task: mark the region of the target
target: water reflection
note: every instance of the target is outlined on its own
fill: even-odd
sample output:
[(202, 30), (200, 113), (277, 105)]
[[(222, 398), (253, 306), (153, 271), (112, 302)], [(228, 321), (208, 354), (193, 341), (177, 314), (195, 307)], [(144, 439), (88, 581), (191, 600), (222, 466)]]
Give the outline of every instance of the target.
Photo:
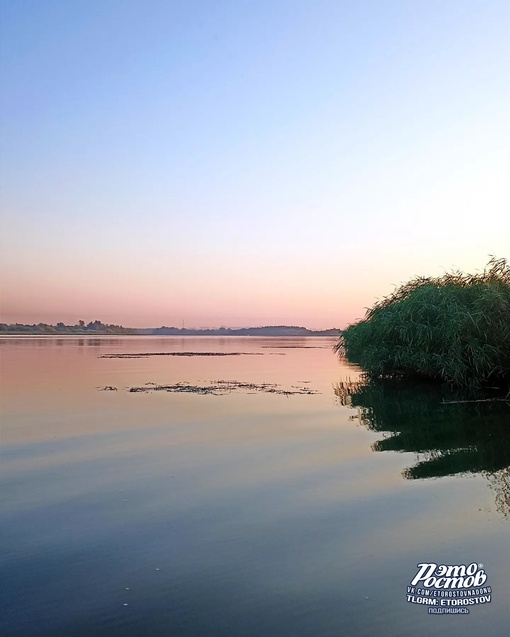
[(497, 508), (504, 515), (510, 518), (510, 400), (503, 400), (501, 396), (493, 396), (498, 399), (479, 403), (471, 396), (469, 402), (461, 402), (465, 397), (432, 384), (398, 383), (387, 381), (370, 381), (339, 382), (333, 388), (339, 404), (357, 409), (357, 414), (351, 416), (372, 431), (383, 433), (383, 437), (372, 445), (373, 451), (388, 451), (418, 453), (418, 463), (403, 470), (403, 476), (408, 479), (421, 479), (459, 474), (480, 473), (487, 477), (495, 494)]
[[(122, 337), (113, 337), (99, 336), (93, 337), (87, 336), (78, 338), (73, 335), (68, 335), (61, 337), (57, 337), (50, 335), (42, 336), (28, 335), (21, 337), (11, 335), (0, 337), (0, 346), (10, 350), (14, 346), (26, 349), (45, 347), (54, 347), (55, 345), (61, 347), (71, 347), (75, 345), (82, 346), (91, 346), (95, 347), (102, 346), (116, 346), (124, 342), (130, 342), (135, 341), (136, 337), (128, 337), (132, 340), (123, 340)], [(149, 337), (142, 337), (147, 341)]]

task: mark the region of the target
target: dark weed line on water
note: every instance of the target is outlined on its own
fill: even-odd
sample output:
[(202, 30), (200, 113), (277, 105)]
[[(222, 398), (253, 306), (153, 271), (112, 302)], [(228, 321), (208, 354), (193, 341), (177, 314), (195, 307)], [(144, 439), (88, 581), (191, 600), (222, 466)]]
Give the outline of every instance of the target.
[(286, 346), (260, 346), (264, 349), (328, 349), (328, 347), (314, 346), (291, 345), (290, 345)]
[(264, 355), (263, 353), (241, 352), (161, 352), (149, 352), (147, 353), (122, 353), (106, 354), (98, 356), (98, 358), (115, 359), (113, 358), (126, 359), (132, 359), (159, 356), (165, 356), (188, 357), (196, 356), (203, 357), (210, 357), (217, 356), (215, 357), (234, 356), (260, 356)]

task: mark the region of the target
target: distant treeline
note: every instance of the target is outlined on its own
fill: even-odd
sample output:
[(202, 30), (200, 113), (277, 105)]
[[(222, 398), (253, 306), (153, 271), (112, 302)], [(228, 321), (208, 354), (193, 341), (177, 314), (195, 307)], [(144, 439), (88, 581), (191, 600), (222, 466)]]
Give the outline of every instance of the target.
[(164, 326), (156, 329), (137, 330), (141, 333), (155, 335), (198, 335), (221, 336), (340, 336), (341, 330), (335, 328), (326, 330), (310, 330), (306, 328), (298, 326), (272, 326), (254, 327), (233, 329), (223, 327), (216, 329), (204, 329), (184, 328), (168, 327)]
[(43, 323), (29, 325), (25, 324), (10, 324), (0, 323), (0, 334), (57, 335), (99, 335), (103, 334), (112, 335), (140, 335), (181, 336), (299, 336), (337, 336), (341, 335), (341, 330), (335, 328), (327, 330), (316, 331), (297, 326), (270, 326), (232, 329), (223, 327), (216, 329), (201, 329), (168, 327), (135, 329), (111, 324), (104, 324), (98, 320), (86, 324), (81, 320), (75, 325), (66, 325), (60, 322), (55, 325), (50, 325)]
[(75, 325), (67, 325), (62, 322), (52, 325), (43, 323), (33, 324), (10, 324), (0, 323), (0, 334), (11, 334), (54, 335), (73, 334), (84, 335), (113, 334), (136, 334), (137, 330), (117, 325), (109, 324), (104, 324), (98, 320), (86, 324), (82, 319)]

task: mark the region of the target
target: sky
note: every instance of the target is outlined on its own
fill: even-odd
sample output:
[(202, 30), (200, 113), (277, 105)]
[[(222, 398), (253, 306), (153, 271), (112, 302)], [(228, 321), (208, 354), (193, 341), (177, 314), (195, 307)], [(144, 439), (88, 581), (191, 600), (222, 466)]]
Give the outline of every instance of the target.
[(101, 0), (0, 0), (0, 321), (10, 323), (101, 321), (129, 326), (228, 327), (288, 324), (313, 328), (344, 327), (363, 316), (366, 308), (414, 275), (439, 275), (446, 270), (481, 271), (491, 256), (510, 258), (510, 3), (506, 0)]

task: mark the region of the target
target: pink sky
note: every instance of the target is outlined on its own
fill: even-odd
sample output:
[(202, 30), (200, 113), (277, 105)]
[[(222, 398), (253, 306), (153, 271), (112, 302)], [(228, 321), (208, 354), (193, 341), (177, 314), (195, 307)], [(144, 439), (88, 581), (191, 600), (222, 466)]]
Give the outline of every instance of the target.
[[(213, 267), (200, 272), (200, 268), (181, 274), (140, 268), (125, 272), (112, 266), (104, 273), (104, 259), (81, 268), (78, 259), (69, 259), (66, 268), (59, 271), (40, 270), (36, 275), (28, 266), (25, 272), (18, 269), (15, 276), (4, 276), (0, 321), (8, 323), (76, 323), (81, 319), (87, 322), (94, 320), (134, 327), (180, 326), (193, 327), (235, 327), (284, 324), (305, 326), (314, 329), (341, 328), (364, 315), (365, 308), (392, 291), (397, 284), (417, 274), (438, 275), (444, 270), (429, 264), (420, 266), (420, 260), (427, 262), (424, 257), (408, 255), (408, 263), (397, 261), (389, 255), (378, 264), (375, 259), (364, 266), (355, 266), (355, 257), (351, 254), (351, 267), (342, 266), (340, 256), (338, 269), (314, 266), (265, 271), (261, 268), (243, 269)], [(464, 257), (464, 263), (447, 264), (469, 271), (479, 270), (485, 263)]]
[(363, 3), (206, 3), (207, 19), (197, 20), (192, 4), (159, 2), (151, 11), (123, 12), (116, 3), (101, 3), (101, 21), (92, 2), (86, 11), (69, 3), (32, 4), (39, 18), (27, 21), (24, 3), (4, 3), (0, 26), (2, 94), (0, 105), (0, 269), (1, 279), (0, 318), (1, 322), (48, 323), (98, 320), (129, 326), (254, 326), (266, 324), (292, 324), (315, 328), (341, 327), (364, 315), (364, 309), (414, 275), (437, 275), (452, 267), (472, 272), (483, 268), (491, 255), (510, 258), (509, 90), (508, 8), (505, 3), (454, 0), (444, 3), (371, 2), (369, 12)]

